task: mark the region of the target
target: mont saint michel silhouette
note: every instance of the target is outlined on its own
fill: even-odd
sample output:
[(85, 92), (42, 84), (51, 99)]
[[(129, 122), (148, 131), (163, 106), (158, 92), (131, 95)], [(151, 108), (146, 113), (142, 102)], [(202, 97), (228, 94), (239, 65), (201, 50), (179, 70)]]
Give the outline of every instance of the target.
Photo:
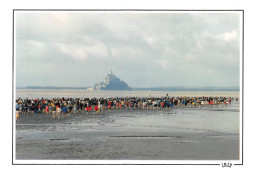
[(103, 82), (96, 83), (93, 88), (89, 88), (88, 90), (118, 90), (132, 90), (127, 84), (127, 83), (122, 80), (119, 79), (121, 78), (116, 77), (113, 73), (111, 69), (111, 73), (108, 74), (105, 78)]

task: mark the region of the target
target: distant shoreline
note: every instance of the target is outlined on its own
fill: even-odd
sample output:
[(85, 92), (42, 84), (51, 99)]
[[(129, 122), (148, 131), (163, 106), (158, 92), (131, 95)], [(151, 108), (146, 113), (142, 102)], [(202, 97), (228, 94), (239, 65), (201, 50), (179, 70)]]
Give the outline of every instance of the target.
[[(131, 91), (199, 91), (220, 91), (240, 91), (240, 88), (238, 87), (155, 87), (151, 88), (131, 88)], [(86, 90), (90, 87), (61, 87), (45, 86), (47, 87), (41, 86), (29, 86), (25, 87), (16, 87), (16, 91), (18, 89), (60, 89), (64, 90), (68, 89), (73, 90), (73, 89), (78, 90)], [(127, 90), (94, 90), (97, 91), (129, 91)]]

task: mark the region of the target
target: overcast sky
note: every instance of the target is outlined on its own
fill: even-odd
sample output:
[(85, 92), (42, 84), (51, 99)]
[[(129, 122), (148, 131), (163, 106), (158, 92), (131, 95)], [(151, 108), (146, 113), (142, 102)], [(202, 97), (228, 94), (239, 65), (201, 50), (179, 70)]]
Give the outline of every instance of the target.
[(240, 27), (241, 19), (238, 12), (226, 13), (221, 12), (209, 13), (151, 12), (53, 12), (15, 12), (16, 55), (16, 86), (56, 86), (89, 87), (98, 82), (103, 81), (105, 77), (112, 69), (114, 74), (124, 81), (131, 87), (152, 87), (175, 86), (239, 86), (241, 32)]

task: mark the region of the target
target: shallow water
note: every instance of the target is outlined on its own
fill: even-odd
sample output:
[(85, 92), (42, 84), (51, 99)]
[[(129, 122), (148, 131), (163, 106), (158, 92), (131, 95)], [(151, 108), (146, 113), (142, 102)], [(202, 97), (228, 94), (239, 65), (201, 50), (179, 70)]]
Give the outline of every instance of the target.
[(163, 111), (158, 111), (152, 115), (148, 115), (140, 113), (131, 114), (131, 113), (127, 114), (124, 117), (120, 116), (115, 116), (115, 123), (125, 125), (126, 128), (131, 128), (145, 130), (149, 130), (153, 129), (160, 130), (179, 130), (183, 129), (188, 130), (193, 130), (213, 131), (239, 134), (239, 111), (230, 110), (229, 108), (220, 108), (221, 110), (219, 112), (219, 108), (209, 109), (183, 109), (178, 109)]
[(102, 97), (106, 98), (111, 97), (150, 97), (148, 96), (155, 97), (160, 97), (164, 96), (168, 93), (169, 96), (187, 96), (185, 97), (192, 96), (218, 96), (235, 97), (239, 97), (240, 94), (239, 91), (92, 91), (73, 89), (17, 89), (16, 92), (16, 98), (40, 98), (45, 97), (43, 98), (65, 97), (78, 97), (82, 98), (86, 97), (91, 98), (95, 97), (99, 98)]

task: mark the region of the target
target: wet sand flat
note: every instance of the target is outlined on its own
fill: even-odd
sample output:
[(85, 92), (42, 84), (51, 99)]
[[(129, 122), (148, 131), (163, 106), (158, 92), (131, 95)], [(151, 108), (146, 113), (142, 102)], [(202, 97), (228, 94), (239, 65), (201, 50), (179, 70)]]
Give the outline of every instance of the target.
[(53, 120), (51, 115), (40, 114), (34, 115), (21, 115), (20, 122), (16, 124), (16, 160), (33, 160), (38, 159), (43, 160), (47, 159), (58, 160), (239, 160), (239, 109), (236, 105), (227, 107), (195, 108), (180, 108), (168, 110), (164, 109), (160, 110), (122, 110), (106, 111), (101, 115), (87, 114), (84, 110), (74, 115), (72, 114), (60, 120)]
[(80, 98), (89, 97), (95, 97), (99, 98), (102, 97), (106, 98), (111, 97), (119, 97), (117, 96), (124, 97), (134, 96), (139, 97), (149, 97), (149, 96), (153, 97), (164, 96), (168, 93), (169, 96), (184, 96), (189, 97), (210, 96), (220, 96), (235, 97), (239, 97), (241, 92), (237, 91), (133, 91), (101, 91), (103, 90), (97, 91), (90, 91), (75, 89), (16, 89), (16, 96), (22, 98), (38, 98), (47, 97), (47, 98), (60, 96), (65, 97), (82, 97)]

